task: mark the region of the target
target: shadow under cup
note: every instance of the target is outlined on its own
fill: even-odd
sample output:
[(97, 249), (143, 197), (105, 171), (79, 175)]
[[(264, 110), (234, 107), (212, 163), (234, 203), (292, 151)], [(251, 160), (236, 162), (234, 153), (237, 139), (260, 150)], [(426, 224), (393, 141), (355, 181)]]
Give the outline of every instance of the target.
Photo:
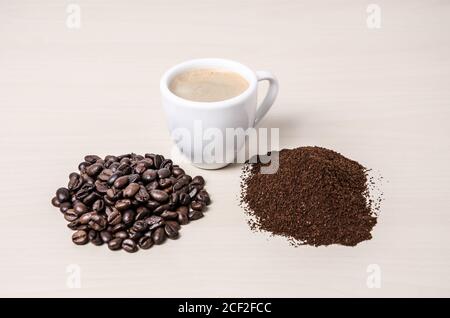
[[(254, 127), (257, 104), (257, 76), (252, 70), (237, 62), (228, 59), (203, 59), (191, 60), (177, 65), (168, 70), (163, 76), (160, 83), (160, 87), (162, 98), (162, 104), (166, 114), (171, 136), (179, 151), (196, 166), (205, 169), (219, 169), (235, 161), (236, 155), (245, 144), (245, 137), (248, 128)], [(197, 102), (181, 98), (170, 91), (169, 86), (174, 77), (182, 73), (197, 69), (214, 69), (235, 72), (247, 80), (249, 85), (247, 89), (239, 95), (223, 101), (211, 102)]]

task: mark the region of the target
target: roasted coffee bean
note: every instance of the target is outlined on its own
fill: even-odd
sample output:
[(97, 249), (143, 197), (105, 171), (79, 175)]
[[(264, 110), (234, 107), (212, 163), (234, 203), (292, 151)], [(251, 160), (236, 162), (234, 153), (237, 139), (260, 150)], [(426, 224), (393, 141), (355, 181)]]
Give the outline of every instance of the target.
[(115, 205), (116, 208), (121, 211), (128, 209), (130, 206), (131, 208), (131, 201), (128, 199), (120, 199), (122, 200), (118, 200)]
[(93, 184), (89, 183), (85, 183), (76, 193), (75, 195), (78, 200), (82, 200), (86, 197), (93, 191), (95, 187)]
[(96, 191), (103, 194), (106, 193), (109, 188), (106, 182), (103, 182), (99, 180), (96, 180), (94, 184), (95, 186)]
[(128, 232), (123, 230), (124, 231), (119, 231), (114, 233), (114, 237), (124, 239), (128, 238), (129, 236)]
[(64, 214), (64, 218), (69, 222), (71, 222), (77, 219), (78, 217), (78, 216), (74, 210), (75, 209), (68, 209)]
[(167, 210), (171, 209), (170, 208), (169, 204), (164, 204), (159, 206), (153, 211), (154, 213), (159, 215), (160, 214)]
[(65, 213), (67, 210), (72, 208), (72, 203), (70, 202), (64, 202), (60, 204), (59, 208), (62, 213)]
[(88, 231), (88, 235), (89, 241), (91, 241), (96, 238), (98, 232), (95, 232), (97, 231), (91, 229), (91, 230)]
[(122, 245), (123, 239), (119, 238), (112, 238), (108, 243), (108, 248), (111, 250), (117, 250), (121, 249)]
[(204, 203), (207, 205), (209, 205), (211, 202), (210, 197), (207, 191), (203, 190), (202, 190), (197, 194), (195, 199)]
[(101, 173), (98, 175), (97, 179), (98, 179), (106, 183), (113, 174), (112, 170), (110, 169), (103, 169)]
[(135, 232), (131, 229), (130, 228), (129, 234), (129, 238), (136, 242), (138, 242), (141, 237), (143, 237), (145, 232)]
[(197, 220), (203, 217), (203, 212), (194, 210), (193, 210), (191, 211), (190, 211), (188, 215), (190, 221), (191, 220)]
[(197, 195), (198, 191), (199, 190), (195, 187), (191, 187), (189, 191), (189, 196), (191, 199), (191, 200)]
[(177, 216), (177, 220), (179, 224), (184, 225), (188, 224), (189, 222), (188, 214), (186, 213), (179, 213), (178, 211)]
[(130, 183), (136, 183), (140, 182), (141, 179), (139, 174), (131, 174), (128, 176), (129, 182)]
[(169, 195), (165, 192), (160, 190), (155, 189), (155, 190), (150, 191), (150, 196), (155, 200), (161, 203), (165, 202), (169, 199)]
[(137, 251), (138, 249), (135, 242), (131, 239), (125, 239), (122, 243), (122, 247), (126, 252), (133, 253)]
[(91, 165), (90, 163), (83, 161), (85, 162), (81, 162), (78, 166), (78, 170), (81, 172), (84, 172), (85, 171), (87, 167)]
[[(169, 178), (163, 178), (165, 179), (160, 179), (159, 182), (158, 181), (160, 187), (164, 189), (168, 188), (172, 186), (172, 180)], [(170, 191), (172, 190), (171, 188)]]
[(104, 243), (101, 237), (100, 238), (100, 233), (94, 230), (90, 230), (88, 233), (89, 241), (93, 244), (97, 246), (99, 246), (103, 244)]
[(53, 197), (51, 201), (52, 205), (56, 207), (60, 207), (60, 203), (61, 204), (57, 198), (58, 197)]
[(189, 188), (187, 185), (181, 188), (182, 189), (177, 190), (177, 192), (179, 195), (183, 193), (188, 194), (189, 192)]
[(139, 220), (134, 223), (132, 227), (132, 230), (136, 232), (140, 232), (144, 231), (148, 228), (148, 224), (143, 220)]
[(162, 168), (157, 171), (158, 176), (160, 179), (167, 178), (171, 175), (171, 174), (170, 170), (166, 168)]
[(86, 204), (87, 205), (92, 205), (96, 200), (101, 199), (101, 197), (98, 193), (94, 192), (92, 192), (89, 194), (84, 198), (83, 198), (82, 202)]
[(161, 226), (165, 223), (163, 218), (155, 215), (154, 215), (145, 219), (145, 221), (148, 225), (148, 229), (151, 230), (152, 230)]
[(115, 172), (116, 171), (111, 168), (111, 167), (115, 162), (111, 160), (105, 160), (104, 167), (111, 170), (112, 174), (113, 173)]
[(79, 201), (73, 203), (73, 208), (78, 216), (82, 215), (83, 214), (88, 212), (88, 207), (83, 203)]
[(131, 153), (126, 153), (128, 154), (124, 154), (117, 156), (118, 160), (120, 161), (124, 158), (129, 158), (131, 157)]
[(146, 171), (149, 166), (148, 165), (146, 162), (140, 162), (134, 167), (134, 171), (139, 174), (141, 174), (145, 171)]
[(192, 180), (192, 177), (188, 175), (186, 175), (186, 174), (178, 178), (179, 182), (181, 180), (185, 182), (187, 183), (185, 184), (189, 184)]
[(130, 158), (131, 157), (123, 157), (125, 158), (121, 158), (120, 161), (121, 164), (125, 165), (125, 164), (130, 166), (132, 163), (132, 162)]
[(94, 164), (90, 165), (92, 166), (87, 167), (86, 172), (88, 176), (92, 177), (96, 177), (102, 172), (103, 168), (104, 167), (100, 164), (96, 164), (98, 163)]
[(88, 243), (89, 241), (88, 235), (86, 231), (82, 230), (77, 230), (79, 231), (74, 232), (72, 236), (72, 241), (77, 245), (83, 245)]
[(158, 207), (160, 206), (160, 203), (156, 201), (152, 200), (150, 200), (145, 203), (145, 207), (146, 207), (152, 211), (153, 211)]
[(165, 159), (161, 162), (160, 169), (168, 169), (170, 171), (172, 170), (173, 164), (172, 160), (170, 159)]
[(124, 210), (122, 217), (122, 222), (127, 225), (129, 225), (133, 223), (135, 219), (135, 216), (136, 214), (134, 210), (129, 209), (125, 211)]
[(127, 228), (127, 227), (124, 223), (120, 223), (118, 224), (113, 226), (112, 231), (111, 229), (112, 233), (116, 233), (121, 231), (125, 231)]
[(109, 169), (111, 169), (114, 174), (118, 172), (118, 170), (117, 170), (120, 165), (120, 163), (118, 162), (113, 162), (113, 163), (109, 165)]
[(76, 191), (81, 187), (83, 183), (83, 179), (81, 177), (78, 173), (72, 173), (69, 178), (68, 189), (68, 190), (72, 191)]
[(180, 190), (182, 188), (187, 185), (188, 185), (189, 182), (187, 180), (180, 178), (182, 179), (178, 179), (178, 181), (174, 184), (173, 189), (176, 191)]
[(178, 223), (174, 221), (167, 221), (164, 227), (164, 230), (168, 238), (174, 239), (178, 237), (180, 227)]
[(113, 186), (115, 182), (118, 178), (123, 176), (125, 174), (121, 173), (123, 172), (118, 171), (114, 172), (108, 180), (107, 183), (109, 186)]
[(177, 214), (178, 213), (186, 214), (187, 215), (189, 211), (189, 208), (186, 206), (179, 206), (176, 210)]
[(85, 183), (83, 184), (91, 184), (93, 185), (95, 181), (96, 180), (85, 173), (81, 173), (81, 177), (83, 182)]
[(169, 199), (170, 199), (170, 195), (174, 192), (173, 191), (172, 187), (168, 187), (166, 188), (160, 189), (165, 192), (169, 195)]
[(106, 216), (108, 216), (114, 211), (115, 207), (111, 206), (106, 206), (105, 208), (105, 212)]
[(139, 206), (136, 210), (136, 221), (145, 219), (147, 217), (151, 214), (151, 210), (144, 206)]
[(146, 183), (148, 183), (156, 179), (158, 175), (157, 171), (152, 169), (147, 169), (144, 173), (143, 171), (142, 178), (141, 176), (143, 182)]
[(75, 203), (83, 202), (81, 201), (75, 198), (77, 197), (73, 196), (72, 195), (71, 200), (72, 205), (77, 204)]
[(150, 198), (150, 196), (148, 192), (144, 186), (140, 186), (139, 189), (140, 190), (136, 193), (135, 198), (139, 203), (147, 202)]
[(140, 187), (141, 186), (137, 183), (130, 183), (123, 191), (123, 196), (126, 198), (130, 198), (134, 197), (137, 192), (139, 191)]
[(56, 196), (57, 200), (61, 203), (70, 201), (71, 197), (69, 190), (66, 188), (59, 188), (56, 192)]
[(181, 193), (179, 196), (179, 201), (181, 205), (189, 205), (191, 201), (191, 197), (189, 195), (185, 193)]
[(88, 224), (91, 219), (94, 215), (98, 215), (97, 214), (96, 212), (89, 212), (84, 214), (79, 217), (80, 224), (86, 225), (87, 224)]
[(71, 172), (69, 175), (69, 180), (73, 178), (74, 177), (76, 177), (80, 175), (76, 172)]
[(128, 185), (129, 181), (128, 176), (126, 175), (119, 177), (115, 180), (114, 184), (113, 184), (116, 189), (120, 189), (124, 188)]
[(160, 228), (155, 229), (152, 235), (152, 238), (155, 244), (158, 245), (162, 244), (165, 240), (166, 238), (165, 229), (162, 227), (158, 227)]
[(91, 228), (97, 231), (100, 231), (106, 228), (107, 223), (106, 219), (102, 216), (98, 215), (93, 215), (88, 223)]
[(163, 212), (159, 215), (163, 218), (167, 220), (173, 220), (178, 218), (178, 213), (173, 211), (172, 211), (167, 210)]
[(114, 201), (119, 199), (122, 198), (123, 194), (123, 192), (124, 191), (113, 188), (107, 189), (106, 196)]
[(116, 156), (112, 155), (109, 155), (105, 156), (104, 160), (107, 161), (117, 162), (119, 160)]
[(67, 227), (72, 230), (77, 230), (80, 225), (81, 225), (79, 220), (78, 219), (74, 219), (76, 220), (70, 222), (70, 223), (67, 224)]
[(164, 157), (160, 155), (155, 155), (153, 159), (152, 157), (152, 159), (154, 163), (154, 167), (155, 165), (156, 169), (159, 169), (164, 159)]
[(141, 249), (148, 249), (152, 247), (154, 243), (152, 238), (147, 236), (144, 236), (139, 239), (138, 244)]
[(191, 203), (191, 207), (193, 210), (202, 211), (204, 210), (206, 206), (203, 202), (199, 201), (192, 201)]
[(155, 189), (158, 189), (159, 188), (159, 184), (158, 181), (155, 180), (149, 183), (145, 186), (147, 191), (150, 192)]
[(96, 155), (86, 155), (84, 158), (85, 161), (92, 164), (96, 162), (102, 158)]
[(107, 216), (107, 220), (109, 224), (114, 226), (115, 225), (119, 224), (122, 220), (122, 216), (120, 212), (115, 208), (114, 208), (111, 213)]
[(115, 203), (115, 201), (111, 199), (107, 196), (105, 195), (103, 199), (104, 199), (106, 206), (113, 206)]
[(99, 212), (103, 211), (105, 207), (105, 203), (103, 199), (100, 199), (96, 200), (92, 206), (92, 209), (97, 212)]
[(113, 237), (111, 233), (111, 232), (104, 230), (100, 232), (100, 236), (103, 242), (106, 243), (107, 243), (113, 239)]
[(192, 185), (196, 185), (201, 187), (202, 189), (205, 184), (205, 181), (203, 177), (201, 176), (196, 176), (192, 179), (191, 183)]
[(122, 171), (125, 174), (130, 174), (132, 170), (131, 167), (131, 162), (130, 158), (123, 158), (120, 160), (120, 164), (118, 168), (117, 169), (118, 171)]
[(177, 166), (178, 167), (173, 167), (172, 172), (173, 175), (177, 178), (185, 174), (185, 171), (181, 168)]

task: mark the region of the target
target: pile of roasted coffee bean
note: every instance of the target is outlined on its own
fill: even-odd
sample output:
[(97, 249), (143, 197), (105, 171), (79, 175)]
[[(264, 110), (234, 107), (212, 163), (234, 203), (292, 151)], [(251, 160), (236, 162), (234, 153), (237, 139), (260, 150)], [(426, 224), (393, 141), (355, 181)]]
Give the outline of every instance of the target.
[(139, 248), (146, 249), (164, 242), (166, 238), (176, 239), (181, 226), (203, 217), (203, 213), (210, 200), (208, 192), (204, 188), (205, 182), (202, 176), (190, 177), (182, 168), (160, 155), (154, 154), (137, 155), (133, 153), (117, 156), (108, 155), (103, 159), (96, 155), (87, 155), (78, 167), (79, 171), (70, 174), (67, 188), (59, 188), (51, 203), (60, 209), (68, 223), (68, 227), (75, 231), (72, 236), (73, 243), (83, 245), (89, 242), (95, 245), (107, 244), (110, 250), (123, 249), (128, 252), (136, 252)]

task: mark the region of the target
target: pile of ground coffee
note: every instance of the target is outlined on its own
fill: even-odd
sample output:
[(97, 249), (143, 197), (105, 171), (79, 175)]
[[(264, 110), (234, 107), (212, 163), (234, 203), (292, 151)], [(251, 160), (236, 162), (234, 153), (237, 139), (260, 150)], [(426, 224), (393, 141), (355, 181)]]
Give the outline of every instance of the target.
[(371, 231), (377, 222), (376, 211), (379, 207), (379, 201), (375, 202), (369, 198), (369, 188), (372, 181), (368, 176), (368, 170), (357, 162), (349, 159), (334, 151), (318, 147), (302, 147), (294, 149), (284, 149), (279, 152), (279, 168), (275, 174), (262, 174), (260, 170), (264, 164), (259, 161), (255, 163), (248, 163), (244, 166), (241, 185), (241, 204), (251, 217), (249, 223), (252, 229), (268, 231), (273, 234), (285, 236), (295, 245), (312, 245), (317, 246), (335, 244), (353, 246), (362, 241), (371, 239)]

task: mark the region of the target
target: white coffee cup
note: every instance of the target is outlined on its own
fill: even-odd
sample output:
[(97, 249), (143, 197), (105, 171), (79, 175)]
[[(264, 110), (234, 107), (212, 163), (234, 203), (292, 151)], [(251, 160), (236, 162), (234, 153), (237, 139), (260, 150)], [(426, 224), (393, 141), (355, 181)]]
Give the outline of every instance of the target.
[[(259, 71), (255, 72), (240, 63), (231, 60), (215, 58), (207, 58), (190, 60), (174, 66), (164, 73), (160, 82), (160, 86), (163, 107), (166, 113), (170, 132), (181, 153), (188, 157), (194, 165), (204, 169), (218, 169), (224, 167), (234, 159), (234, 155), (241, 149), (245, 142), (240, 141), (231, 148), (224, 142), (223, 146), (226, 158), (215, 155), (219, 151), (213, 151), (214, 155), (205, 151), (208, 146), (208, 137), (213, 138), (220, 134), (226, 137), (226, 130), (242, 128), (244, 130), (256, 126), (269, 110), (274, 102), (278, 92), (278, 82), (274, 75), (266, 71)], [(234, 72), (239, 74), (248, 81), (249, 86), (242, 94), (223, 101), (211, 102), (198, 102), (184, 99), (179, 97), (170, 91), (169, 86), (174, 77), (184, 72), (196, 69), (208, 69), (211, 68)], [(257, 108), (257, 97), (258, 81), (269, 80), (269, 86), (266, 96)], [(186, 134), (191, 138), (191, 142), (186, 142)], [(202, 133), (202, 140), (198, 142), (199, 133)]]

